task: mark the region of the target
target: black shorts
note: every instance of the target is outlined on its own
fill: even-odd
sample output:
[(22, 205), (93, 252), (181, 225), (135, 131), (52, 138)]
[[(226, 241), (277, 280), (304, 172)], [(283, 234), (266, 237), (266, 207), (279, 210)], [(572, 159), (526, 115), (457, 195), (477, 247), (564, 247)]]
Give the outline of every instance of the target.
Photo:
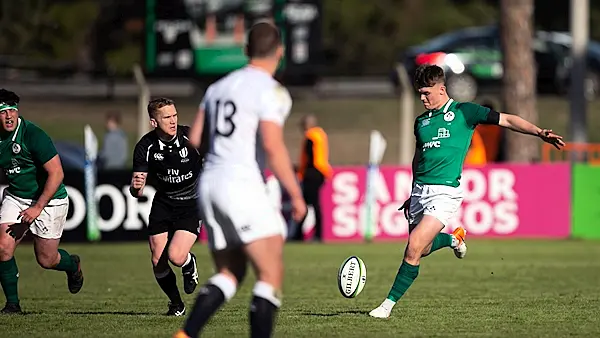
[(197, 203), (195, 199), (187, 201), (175, 201), (160, 197), (155, 197), (151, 209), (149, 217), (148, 232), (149, 236), (165, 233), (173, 234), (175, 231), (182, 230), (187, 231), (194, 234), (199, 235), (201, 224)]

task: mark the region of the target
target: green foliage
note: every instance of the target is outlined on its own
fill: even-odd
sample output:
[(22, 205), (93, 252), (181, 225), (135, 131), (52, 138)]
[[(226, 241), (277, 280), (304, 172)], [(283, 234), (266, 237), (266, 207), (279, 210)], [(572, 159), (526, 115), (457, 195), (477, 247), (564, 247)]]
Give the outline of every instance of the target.
[(79, 50), (85, 46), (90, 38), (89, 33), (96, 18), (99, 12), (99, 6), (96, 2), (89, 0), (84, 0), (71, 3), (55, 3), (50, 5), (44, 16), (44, 23), (51, 28), (43, 31), (39, 38), (39, 42), (47, 47), (50, 54), (55, 60), (64, 61), (71, 61), (77, 59)]
[(324, 2), (324, 45), (326, 50), (335, 51), (336, 60), (328, 60), (335, 70), (353, 69), (358, 73), (378, 73), (387, 71), (399, 52), (409, 46), (420, 43), (427, 39), (439, 34), (463, 27), (489, 24), (498, 21), (498, 12), (496, 8), (477, 0), (464, 1), (459, 5), (450, 0), (374, 0), (370, 1), (356, 0), (332, 0)]
[(141, 57), (142, 53), (141, 48), (142, 48), (141, 44), (128, 44), (118, 49), (107, 51), (105, 55), (106, 64), (113, 70), (115, 75), (119, 76), (123, 76), (131, 74), (133, 65), (136, 63), (142, 63)]
[(23, 56), (29, 59), (36, 59), (48, 61), (67, 61), (74, 62), (80, 55), (81, 50), (89, 45), (89, 33), (99, 12), (99, 6), (97, 2), (90, 0), (84, 0), (72, 2), (56, 2), (45, 0), (30, 0), (8, 1), (4, 0), (2, 4), (2, 16), (0, 20), (0, 49), (9, 55)]

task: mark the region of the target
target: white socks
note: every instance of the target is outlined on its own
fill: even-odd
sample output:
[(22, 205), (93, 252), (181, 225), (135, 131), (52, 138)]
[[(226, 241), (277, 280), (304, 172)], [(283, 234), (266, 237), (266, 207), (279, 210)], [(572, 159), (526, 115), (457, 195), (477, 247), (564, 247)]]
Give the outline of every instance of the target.
[(237, 286), (235, 282), (228, 277), (222, 274), (217, 274), (208, 279), (208, 284), (211, 284), (219, 288), (223, 293), (225, 297), (226, 302), (230, 300), (235, 294), (237, 290)]
[(394, 307), (396, 303), (391, 300), (386, 298), (381, 305), (384, 308), (388, 310), (390, 310)]
[(277, 298), (276, 294), (276, 290), (269, 284), (265, 282), (261, 281), (257, 281), (253, 289), (253, 295), (264, 299), (268, 301), (278, 308), (281, 306), (281, 300)]

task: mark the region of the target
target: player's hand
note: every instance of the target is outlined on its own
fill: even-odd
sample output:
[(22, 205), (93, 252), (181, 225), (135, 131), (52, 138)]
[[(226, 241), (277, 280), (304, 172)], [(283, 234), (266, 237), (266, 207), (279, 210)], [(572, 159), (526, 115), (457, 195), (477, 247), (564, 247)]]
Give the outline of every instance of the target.
[(43, 208), (42, 208), (38, 206), (34, 205), (24, 210), (19, 214), (19, 218), (20, 222), (27, 224), (29, 224), (33, 223), (36, 218), (41, 214)]
[(292, 217), (295, 222), (299, 223), (305, 219), (307, 212), (307, 207), (305, 202), (303, 198), (294, 198), (291, 200), (292, 210)]
[(561, 148), (565, 146), (565, 142), (563, 141), (563, 137), (559, 135), (552, 133), (554, 132), (550, 129), (542, 129), (538, 134), (538, 135), (543, 141), (548, 143), (554, 146), (555, 148), (560, 150)]
[(408, 220), (409, 217), (410, 201), (411, 200), (410, 197), (409, 197), (398, 210), (404, 210), (404, 214), (406, 219)]
[(146, 173), (138, 173), (133, 176), (131, 185), (134, 189), (138, 190), (143, 188), (145, 184), (147, 175)]

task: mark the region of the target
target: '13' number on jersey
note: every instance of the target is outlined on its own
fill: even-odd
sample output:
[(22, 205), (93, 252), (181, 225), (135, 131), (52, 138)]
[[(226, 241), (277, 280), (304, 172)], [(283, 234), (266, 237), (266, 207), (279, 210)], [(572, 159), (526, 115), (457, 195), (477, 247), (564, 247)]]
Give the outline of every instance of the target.
[(217, 134), (224, 137), (230, 137), (234, 132), (236, 127), (233, 121), (233, 117), (236, 113), (237, 109), (235, 104), (231, 100), (227, 100), (223, 102), (221, 100), (217, 100), (215, 104), (215, 129)]

